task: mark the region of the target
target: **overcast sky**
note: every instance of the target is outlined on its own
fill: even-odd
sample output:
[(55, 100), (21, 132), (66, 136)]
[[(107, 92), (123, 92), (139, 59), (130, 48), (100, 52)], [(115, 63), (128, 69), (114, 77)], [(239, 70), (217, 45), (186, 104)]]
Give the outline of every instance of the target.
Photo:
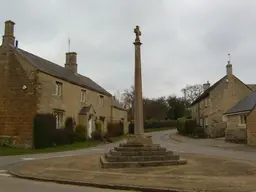
[(147, 97), (167, 96), (172, 94), (181, 95), (180, 90), (187, 84), (201, 84), (209, 80), (211, 84), (225, 75), (226, 71), (225, 67), (228, 59), (228, 53), (231, 53), (231, 61), (233, 65), (233, 70), (236, 76), (246, 83), (256, 83), (256, 0), (250, 0), (71, 0), (0, 0), (0, 24), (0, 30), (3, 35), (4, 20), (12, 20), (16, 23), (15, 28), (15, 36), (19, 41), (19, 47), (63, 66), (65, 62), (65, 54), (68, 50), (68, 38), (71, 38), (71, 50), (78, 53), (78, 72), (91, 78), (113, 94), (118, 90), (121, 92), (133, 84), (134, 64), (134, 47), (133, 42), (135, 38), (133, 30), (136, 25), (140, 25), (142, 33), (141, 39), (142, 47), (143, 95)]

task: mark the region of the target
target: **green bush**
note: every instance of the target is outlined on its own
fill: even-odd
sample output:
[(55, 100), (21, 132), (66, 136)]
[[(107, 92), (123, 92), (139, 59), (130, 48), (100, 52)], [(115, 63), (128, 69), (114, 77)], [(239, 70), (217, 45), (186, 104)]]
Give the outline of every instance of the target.
[(0, 147), (11, 147), (13, 140), (13, 138), (11, 137), (0, 137)]
[[(148, 120), (144, 121), (144, 129), (156, 128), (169, 127), (176, 127), (177, 121), (175, 120)], [(130, 134), (134, 134), (134, 122), (132, 121), (129, 125), (129, 132)]]
[(177, 121), (177, 130), (180, 134), (187, 135), (191, 135), (195, 134), (196, 126), (196, 121), (192, 119), (187, 119), (184, 117), (180, 118)]
[(100, 142), (103, 138), (102, 133), (100, 131), (96, 130), (92, 132), (91, 135), (92, 136), (92, 140), (96, 140), (99, 141), (100, 139)]
[(74, 130), (75, 122), (73, 118), (72, 117), (68, 117), (65, 122), (65, 128), (71, 131), (73, 131)]
[(193, 134), (194, 132), (195, 134), (195, 130), (197, 125), (195, 120), (191, 119), (186, 119), (185, 122), (185, 133), (189, 135)]
[(186, 132), (185, 128), (186, 122), (185, 124), (186, 118), (184, 117), (180, 118), (178, 118), (177, 121), (177, 131), (182, 134), (185, 134)]
[(108, 123), (107, 128), (107, 133), (109, 134), (106, 134), (110, 137), (115, 137), (120, 136), (124, 134), (124, 126), (122, 122), (118, 122), (120, 123)]
[(197, 126), (195, 129), (194, 134), (193, 134), (195, 137), (204, 138), (206, 137), (206, 135), (204, 131), (204, 127)]
[(33, 125), (34, 132), (33, 130), (34, 138), (34, 147), (37, 149), (51, 147), (52, 145), (54, 131), (56, 130), (56, 117), (52, 114), (37, 114), (34, 119), (34, 127)]
[(99, 120), (96, 120), (95, 124), (96, 126), (96, 131), (101, 132), (99, 133), (103, 133), (103, 122)]
[(78, 124), (80, 125), (77, 125), (75, 128), (75, 132), (73, 134), (73, 141), (76, 142), (85, 141), (87, 137), (87, 131), (86, 126), (82, 125)]

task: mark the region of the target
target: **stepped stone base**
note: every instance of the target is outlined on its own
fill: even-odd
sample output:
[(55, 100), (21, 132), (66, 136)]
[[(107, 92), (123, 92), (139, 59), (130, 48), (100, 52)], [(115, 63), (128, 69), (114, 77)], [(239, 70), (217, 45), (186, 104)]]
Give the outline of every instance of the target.
[(181, 159), (179, 155), (174, 155), (172, 151), (167, 151), (166, 148), (161, 147), (159, 144), (152, 144), (152, 138), (139, 135), (135, 135), (131, 136), (127, 139), (127, 143), (121, 144), (110, 151), (100, 158), (100, 161), (102, 168), (118, 168), (135, 167), (158, 166), (179, 165), (187, 163), (187, 160)]

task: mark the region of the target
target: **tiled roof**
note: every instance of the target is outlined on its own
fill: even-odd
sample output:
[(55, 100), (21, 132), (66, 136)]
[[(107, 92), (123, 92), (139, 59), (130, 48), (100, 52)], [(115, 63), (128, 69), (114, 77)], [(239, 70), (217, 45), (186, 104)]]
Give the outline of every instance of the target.
[(214, 84), (211, 86), (200, 95), (196, 100), (192, 102), (191, 106), (192, 106), (197, 103), (201, 101), (203, 98), (207, 97), (212, 90), (224, 79), (227, 77), (226, 75), (223, 77)]
[(112, 95), (99, 85), (89, 78), (80, 74), (75, 74), (68, 69), (65, 68), (52, 62), (47, 60), (28, 52), (21, 49), (17, 48), (14, 47), (13, 49), (15, 53), (17, 53), (26, 58), (34, 67), (43, 72), (61, 79), (80, 86), (87, 89), (95, 91), (108, 96)]
[[(218, 81), (210, 87), (199, 96), (191, 105), (192, 106), (197, 103), (201, 101), (203, 98), (207, 97), (212, 90), (224, 79), (227, 78), (227, 75), (226, 75), (223, 77)], [(256, 84), (244, 84), (240, 79), (235, 76), (236, 79), (245, 85), (251, 90), (253, 91), (256, 90)]]
[(122, 110), (126, 110), (125, 111), (127, 110), (119, 103), (119, 101), (114, 98), (112, 98), (112, 106)]
[(248, 96), (247, 96), (243, 99), (241, 100), (232, 107), (226, 112), (223, 114), (229, 114), (241, 112), (247, 111), (251, 111), (255, 105), (256, 103), (256, 91), (251, 92)]
[(256, 84), (247, 84), (248, 88), (249, 86), (252, 91), (256, 91)]

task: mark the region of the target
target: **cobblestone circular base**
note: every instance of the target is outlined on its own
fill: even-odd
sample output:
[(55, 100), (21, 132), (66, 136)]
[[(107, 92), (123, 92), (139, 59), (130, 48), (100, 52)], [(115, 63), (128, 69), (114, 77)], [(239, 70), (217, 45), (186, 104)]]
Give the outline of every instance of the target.
[(107, 169), (101, 169), (99, 161), (100, 156), (79, 156), (55, 158), (44, 160), (29, 161), (23, 164), (16, 165), (10, 169), (10, 173), (18, 177), (46, 181), (69, 184), (100, 187), (103, 188), (107, 188), (127, 190), (148, 191), (160, 192), (167, 191), (177, 192), (194, 191), (208, 191), (235, 192), (253, 191), (256, 187), (256, 163), (250, 162), (204, 156), (194, 155), (181, 155), (188, 160), (188, 164), (181, 166), (155, 167), (139, 168)]

